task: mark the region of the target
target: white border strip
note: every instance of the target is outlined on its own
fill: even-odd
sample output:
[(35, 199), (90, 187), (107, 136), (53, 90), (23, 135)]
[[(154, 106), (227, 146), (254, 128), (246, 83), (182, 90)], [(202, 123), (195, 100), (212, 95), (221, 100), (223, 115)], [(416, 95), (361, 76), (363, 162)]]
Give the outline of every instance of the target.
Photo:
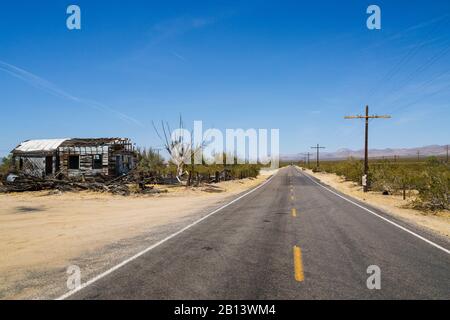
[(408, 229), (382, 216), (369, 209), (368, 209), (361, 205), (343, 196), (324, 186), (313, 179), (307, 174), (303, 172), (302, 172), (297, 168), (298, 171), (316, 184), (337, 196), (343, 199), (364, 210), (393, 225), (402, 230), (418, 238), (439, 249), (443, 251), (448, 254), (450, 254), (450, 250), (447, 249), (427, 239)]
[(180, 234), (201, 222), (211, 216), (227, 207), (243, 198), (264, 186), (271, 181), (275, 174), (261, 184), (248, 192), (242, 195), (235, 199), (194, 222), (154, 244), (131, 257), (113, 267), (102, 273), (96, 276), (90, 280), (82, 284), (77, 288), (66, 293), (55, 299), (58, 300), (63, 300), (69, 297), (90, 285), (117, 270), (132, 261), (138, 258), (148, 252), (164, 243)]

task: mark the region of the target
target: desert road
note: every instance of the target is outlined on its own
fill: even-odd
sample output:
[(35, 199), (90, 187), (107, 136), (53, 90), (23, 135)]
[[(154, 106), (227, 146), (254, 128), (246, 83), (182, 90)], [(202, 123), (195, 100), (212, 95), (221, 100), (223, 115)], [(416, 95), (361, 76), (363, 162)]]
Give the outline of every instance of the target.
[[(186, 229), (141, 255), (106, 273), (80, 290), (64, 297), (70, 299), (450, 299), (450, 258), (448, 242), (404, 223), (368, 206), (324, 186), (294, 167), (286, 167), (257, 189)], [(379, 266), (381, 288), (369, 290), (366, 283), (369, 276), (366, 269), (373, 265)]]

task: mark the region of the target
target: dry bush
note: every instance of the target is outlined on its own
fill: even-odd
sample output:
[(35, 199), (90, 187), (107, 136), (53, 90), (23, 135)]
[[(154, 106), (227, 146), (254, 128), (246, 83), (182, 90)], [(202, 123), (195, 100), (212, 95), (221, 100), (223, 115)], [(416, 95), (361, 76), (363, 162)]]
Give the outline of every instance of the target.
[[(369, 178), (371, 189), (375, 191), (388, 192), (393, 194), (417, 192), (417, 196), (411, 203), (412, 207), (422, 210), (431, 211), (449, 209), (450, 171), (449, 165), (444, 163), (435, 157), (431, 157), (426, 161), (420, 162), (409, 160), (399, 163), (386, 160), (382, 161), (371, 161)], [(347, 180), (356, 182), (361, 185), (361, 178), (363, 174), (363, 161), (350, 158), (345, 161), (341, 161), (325, 162), (320, 165), (322, 170), (342, 176)]]

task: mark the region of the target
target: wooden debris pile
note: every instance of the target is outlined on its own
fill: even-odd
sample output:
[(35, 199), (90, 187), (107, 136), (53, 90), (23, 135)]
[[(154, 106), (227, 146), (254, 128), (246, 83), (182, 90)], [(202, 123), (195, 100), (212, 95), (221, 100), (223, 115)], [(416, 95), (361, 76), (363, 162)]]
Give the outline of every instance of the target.
[(47, 190), (57, 190), (63, 192), (89, 190), (87, 191), (104, 192), (126, 196), (131, 194), (130, 184), (138, 184), (137, 193), (149, 194), (152, 193), (158, 193), (158, 191), (152, 187), (147, 186), (142, 182), (135, 181), (129, 176), (123, 176), (113, 180), (107, 181), (100, 179), (97, 180), (93, 179), (78, 181), (63, 179), (45, 179), (24, 175), (19, 175), (12, 181), (4, 181), (2, 186), (0, 183), (0, 193), (36, 191)]

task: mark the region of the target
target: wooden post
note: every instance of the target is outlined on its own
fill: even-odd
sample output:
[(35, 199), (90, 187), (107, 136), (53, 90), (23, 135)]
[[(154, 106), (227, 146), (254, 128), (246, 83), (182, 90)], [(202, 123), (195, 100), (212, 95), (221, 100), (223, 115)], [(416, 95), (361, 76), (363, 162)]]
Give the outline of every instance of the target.
[(343, 118), (348, 119), (365, 119), (365, 145), (364, 174), (366, 178), (367, 183), (364, 186), (364, 192), (367, 192), (370, 184), (370, 182), (368, 178), (369, 170), (368, 149), (368, 137), (369, 123), (369, 119), (390, 118), (392, 117), (387, 115), (382, 116), (374, 115), (370, 116), (369, 113), (369, 106), (366, 106), (365, 111), (365, 115), (347, 116)]

